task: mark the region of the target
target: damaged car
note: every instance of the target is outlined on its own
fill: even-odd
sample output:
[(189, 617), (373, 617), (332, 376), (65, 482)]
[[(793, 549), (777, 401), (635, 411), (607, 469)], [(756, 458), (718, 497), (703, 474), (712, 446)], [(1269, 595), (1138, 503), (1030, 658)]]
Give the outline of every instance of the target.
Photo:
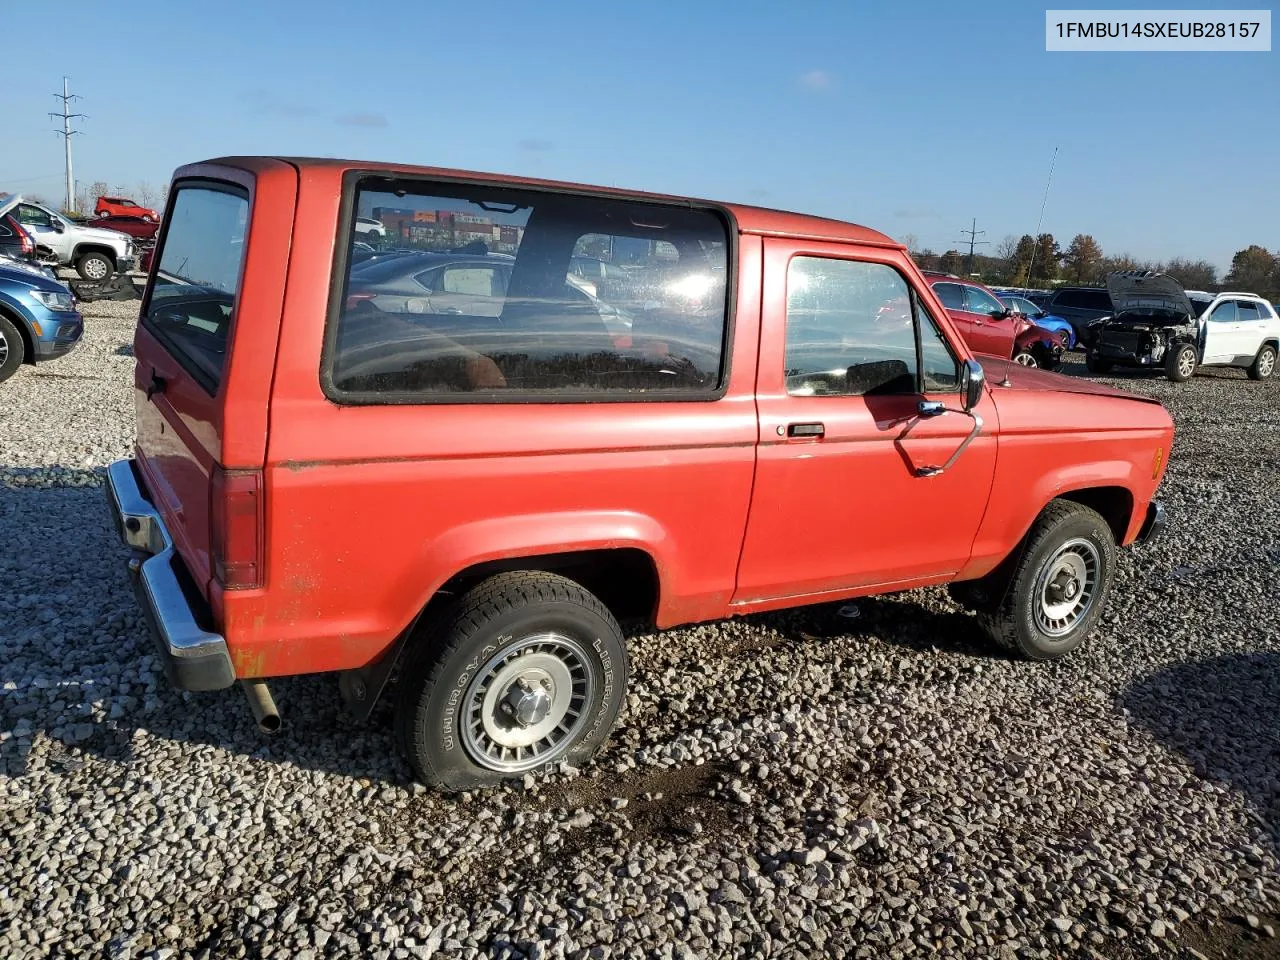
[(1195, 307), (1180, 283), (1168, 275), (1145, 271), (1116, 272), (1107, 276), (1107, 287), (1116, 312), (1088, 324), (1086, 363), (1090, 372), (1104, 374), (1116, 366), (1162, 370), (1170, 380), (1181, 383), (1191, 378), (1200, 366), (1233, 366), (1246, 369), (1251, 379), (1262, 380), (1272, 375), (1280, 348), (1280, 321), (1266, 300), (1251, 294), (1220, 294), (1207, 306)]

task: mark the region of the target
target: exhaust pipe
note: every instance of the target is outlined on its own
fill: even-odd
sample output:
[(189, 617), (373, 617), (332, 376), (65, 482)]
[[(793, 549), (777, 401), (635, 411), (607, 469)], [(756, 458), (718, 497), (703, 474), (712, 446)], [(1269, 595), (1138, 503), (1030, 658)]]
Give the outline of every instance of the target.
[(259, 679), (241, 680), (252, 713), (260, 731), (266, 734), (274, 734), (280, 729), (281, 721), (276, 705), (265, 680)]

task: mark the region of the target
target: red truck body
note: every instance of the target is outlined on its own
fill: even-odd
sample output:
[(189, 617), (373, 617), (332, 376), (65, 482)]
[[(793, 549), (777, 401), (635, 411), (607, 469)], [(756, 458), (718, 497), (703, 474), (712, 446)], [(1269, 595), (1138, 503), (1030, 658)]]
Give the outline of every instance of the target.
[[(728, 322), (723, 383), (712, 398), (599, 402), (342, 404), (325, 395), (326, 324), (339, 294), (355, 170), (389, 177), (517, 186), (543, 191), (674, 201), (621, 191), (437, 169), (324, 160), (229, 158), (181, 168), (176, 174), (142, 310), (149, 309), (183, 185), (210, 183), (238, 190), (248, 201), (241, 279), (221, 381), (212, 392), (190, 375), (145, 322), (136, 336), (137, 452), (114, 497), (125, 540), (142, 554), (154, 551), (154, 530), (129, 527), (135, 493), (154, 506), (172, 543), (171, 562), (207, 607), (196, 618), (205, 634), (223, 640), (234, 676), (179, 684), (205, 687), (292, 674), (366, 670), (388, 660), (435, 598), (454, 594), (492, 572), (515, 569), (582, 570), (585, 584), (631, 584), (640, 612), (659, 628), (759, 611), (984, 577), (1012, 555), (1050, 503), (1064, 498), (1097, 510), (1122, 545), (1153, 527), (1154, 497), (1172, 440), (1172, 423), (1162, 406), (1089, 382), (982, 357), (988, 379), (973, 408), (981, 428), (951, 467), (932, 475), (975, 431), (969, 415), (920, 416), (921, 404), (947, 395), (807, 396), (790, 394), (784, 377), (788, 266), (797, 256), (885, 265), (904, 278), (962, 363), (974, 356), (902, 246), (881, 233), (848, 223), (730, 204), (709, 205), (730, 229)], [(161, 586), (144, 584), (144, 603), (156, 607)]]

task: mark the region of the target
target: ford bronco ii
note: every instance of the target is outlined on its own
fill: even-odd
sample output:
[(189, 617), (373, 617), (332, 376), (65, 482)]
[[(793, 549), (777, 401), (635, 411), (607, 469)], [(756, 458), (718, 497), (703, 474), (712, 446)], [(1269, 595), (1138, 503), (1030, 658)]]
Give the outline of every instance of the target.
[[(601, 745), (624, 703), (629, 659), (618, 621), (641, 618), (655, 628), (945, 583), (996, 642), (1032, 660), (1060, 658), (1084, 641), (1108, 602), (1118, 547), (1151, 537), (1164, 521), (1155, 493), (1165, 470), (1174, 427), (1160, 403), (996, 358), (976, 359), (901, 244), (863, 226), (745, 206), (436, 168), (258, 157), (213, 160), (176, 171), (135, 338), (136, 455), (109, 467), (108, 495), (141, 601), (173, 684), (188, 691), (242, 686), (262, 727), (279, 725), (269, 678), (331, 671), (353, 712), (366, 717), (394, 671), (398, 737), (417, 777), (453, 790), (492, 783), (555, 762), (584, 763)], [(357, 263), (350, 254), (361, 217), (384, 224), (389, 252)], [(609, 284), (580, 276), (583, 257), (611, 265)]]

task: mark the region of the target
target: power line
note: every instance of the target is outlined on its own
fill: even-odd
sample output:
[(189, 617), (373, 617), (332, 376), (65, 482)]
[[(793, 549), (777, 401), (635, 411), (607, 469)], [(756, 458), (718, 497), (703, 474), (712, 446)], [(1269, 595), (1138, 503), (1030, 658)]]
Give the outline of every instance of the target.
[(74, 210), (74, 184), (72, 158), (71, 138), (82, 132), (71, 128), (71, 120), (77, 118), (88, 119), (87, 115), (69, 112), (72, 101), (82, 99), (78, 96), (69, 93), (69, 78), (63, 76), (63, 92), (59, 94), (55, 92), (54, 97), (62, 101), (62, 112), (50, 112), (49, 117), (62, 120), (63, 129), (54, 132), (64, 137), (65, 159), (65, 181), (66, 197), (64, 209), (68, 211)]
[[(989, 241), (980, 241), (976, 240), (977, 236), (985, 234), (985, 230), (976, 230), (976, 216), (972, 221), (970, 230), (962, 230), (958, 232), (969, 235), (969, 248), (967, 274), (973, 274), (973, 265), (974, 249), (975, 245), (984, 245), (989, 243)], [(954, 241), (957, 243), (964, 243), (964, 241)]]

